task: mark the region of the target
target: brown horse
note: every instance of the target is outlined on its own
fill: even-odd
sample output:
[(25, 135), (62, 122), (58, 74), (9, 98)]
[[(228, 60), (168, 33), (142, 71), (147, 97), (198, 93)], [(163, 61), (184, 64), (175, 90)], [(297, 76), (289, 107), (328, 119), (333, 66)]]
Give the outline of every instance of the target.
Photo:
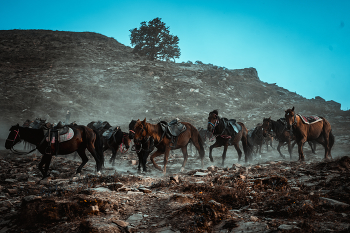
[[(234, 145), (235, 148), (238, 154), (238, 163), (241, 160), (242, 152), (239, 146), (240, 140), (242, 143), (245, 156), (245, 163), (249, 162), (252, 158), (251, 157), (253, 147), (248, 140), (248, 130), (243, 123), (237, 122), (236, 126), (238, 133), (234, 130), (230, 123), (233, 121), (226, 118), (220, 118), (218, 115), (218, 110), (215, 110), (209, 113), (208, 122), (208, 131), (212, 132), (212, 135), (216, 137), (216, 140), (214, 144), (210, 146), (209, 159), (213, 162), (212, 152), (213, 148), (224, 146), (224, 150), (222, 156), (222, 165), (223, 167), (226, 156), (227, 149), (229, 145)], [(239, 125), (241, 129), (238, 130)]]
[(334, 144), (334, 134), (333, 136), (330, 123), (323, 117), (318, 117), (322, 120), (312, 123), (308, 124), (303, 122), (300, 115), (295, 114), (294, 107), (291, 109), (287, 109), (285, 112), (285, 118), (287, 122), (287, 127), (292, 130), (296, 141), (298, 145), (299, 161), (303, 161), (305, 158), (303, 152), (303, 146), (306, 141), (310, 141), (315, 140), (319, 143), (323, 145), (325, 149), (325, 159), (328, 159), (328, 156), (331, 156), (331, 149)]
[[(289, 130), (287, 128), (287, 124), (285, 120), (285, 118), (280, 118), (279, 120), (275, 121), (271, 119), (271, 117), (267, 118), (264, 118), (262, 127), (263, 129), (263, 134), (264, 136), (268, 136), (272, 131), (275, 135), (275, 138), (279, 143), (277, 147), (277, 151), (278, 151), (281, 157), (285, 159), (285, 157), (281, 152), (280, 148), (285, 145), (287, 144), (288, 148), (288, 151), (290, 155), (290, 159), (292, 159), (292, 151), (296, 143), (295, 139), (295, 135)], [(315, 154), (316, 146), (316, 142), (314, 141), (309, 141), (308, 143), (313, 153)]]
[(184, 158), (184, 160), (180, 171), (183, 171), (185, 166), (188, 159), (187, 145), (191, 140), (194, 145), (198, 151), (201, 159), (201, 164), (203, 168), (205, 162), (203, 161), (205, 152), (204, 151), (203, 142), (200, 136), (198, 130), (194, 126), (189, 123), (185, 122), (181, 122), (187, 129), (179, 135), (178, 134), (176, 145), (174, 145), (173, 141), (165, 135), (166, 133), (162, 128), (161, 123), (153, 124), (147, 123), (146, 118), (142, 121), (138, 120), (134, 127), (135, 132), (134, 141), (136, 144), (150, 137), (152, 137), (154, 141), (154, 146), (158, 149), (151, 155), (150, 159), (155, 167), (162, 172), (162, 168), (155, 163), (154, 158), (163, 154), (164, 154), (164, 164), (163, 173), (166, 174), (166, 167), (170, 150), (179, 149), (181, 148)]
[[(38, 167), (42, 174), (44, 179), (49, 176), (48, 171), (52, 156), (57, 149), (58, 149), (58, 154), (62, 155), (66, 155), (77, 151), (79, 155), (82, 159), (82, 164), (77, 168), (77, 173), (80, 173), (83, 167), (88, 161), (88, 159), (85, 153), (85, 148), (89, 151), (95, 159), (96, 163), (97, 172), (99, 172), (102, 168), (104, 161), (101, 141), (97, 132), (90, 129), (88, 127), (79, 125), (70, 127), (74, 131), (74, 136), (69, 140), (58, 143), (60, 148), (55, 148), (55, 143), (50, 144), (46, 139), (47, 135), (45, 135), (43, 129), (35, 129), (21, 126), (17, 125), (11, 127), (10, 132), (5, 144), (5, 148), (13, 150), (15, 153), (17, 152), (13, 149), (14, 145), (23, 140), (32, 144), (36, 146), (36, 148), (43, 156), (40, 163)], [(28, 154), (25, 152), (19, 152), (17, 154)], [(42, 168), (45, 163), (45, 169)]]

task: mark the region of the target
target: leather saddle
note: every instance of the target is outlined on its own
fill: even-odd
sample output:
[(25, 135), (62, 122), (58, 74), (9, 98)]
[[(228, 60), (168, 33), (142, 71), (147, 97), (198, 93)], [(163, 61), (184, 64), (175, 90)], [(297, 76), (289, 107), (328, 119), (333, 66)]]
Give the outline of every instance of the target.
[(114, 127), (108, 129), (104, 132), (103, 132), (102, 136), (106, 139), (108, 140), (109, 139), (119, 130), (120, 130), (120, 127), (118, 126)]
[(51, 150), (52, 141), (55, 145), (53, 150), (56, 155), (57, 155), (59, 150), (59, 141), (60, 135), (63, 135), (68, 133), (70, 128), (66, 125), (64, 125), (60, 120), (57, 125), (53, 125), (49, 123), (46, 124), (43, 128), (45, 138), (48, 138), (48, 147), (49, 151), (47, 151), (47, 154), (51, 154), (52, 148)]
[(242, 130), (242, 126), (241, 125), (237, 123), (235, 119), (231, 119), (227, 121), (227, 125), (231, 127), (236, 133), (240, 132)]
[(177, 119), (174, 119), (168, 123), (164, 121), (161, 121), (160, 123), (161, 127), (165, 134), (170, 140), (171, 138), (171, 143), (174, 144), (170, 147), (176, 147), (177, 140), (179, 135), (185, 131), (186, 131), (186, 126), (182, 124), (183, 123), (177, 121)]

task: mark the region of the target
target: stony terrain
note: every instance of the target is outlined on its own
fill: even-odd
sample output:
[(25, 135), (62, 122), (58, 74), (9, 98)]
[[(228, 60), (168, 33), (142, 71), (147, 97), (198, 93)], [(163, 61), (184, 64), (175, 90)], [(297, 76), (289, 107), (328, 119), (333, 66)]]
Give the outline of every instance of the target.
[[(120, 153), (116, 167), (106, 163), (102, 176), (95, 175), (93, 158), (84, 168), (82, 177), (73, 175), (80, 161), (72, 156), (57, 156), (51, 163), (51, 177), (42, 181), (37, 166), (41, 156), (35, 152), (26, 156), (18, 156), (0, 147), (0, 222), (0, 232), (348, 232), (350, 228), (349, 185), (350, 180), (349, 135), (350, 111), (340, 111), (340, 104), (317, 97), (309, 100), (276, 85), (262, 82), (254, 68), (231, 70), (210, 64), (194, 63), (151, 62), (132, 53), (132, 49), (100, 34), (33, 30), (0, 31), (0, 105), (1, 111), (0, 142), (3, 147), (10, 125), (22, 123), (27, 119), (44, 118), (51, 122), (63, 121), (68, 108), (72, 113), (71, 120), (85, 125), (91, 121), (106, 120), (113, 125), (119, 125), (125, 132), (131, 119), (146, 119), (152, 123), (177, 117), (198, 127), (206, 127), (208, 112), (218, 108), (221, 116), (238, 119), (251, 129), (265, 117), (282, 118), (286, 109), (294, 106), (297, 112), (306, 115), (318, 115), (326, 117), (330, 121), (336, 141), (332, 151), (333, 161), (323, 161), (323, 147), (318, 145), (316, 156), (305, 146), (306, 162), (297, 162), (297, 151), (295, 147), (292, 160), (282, 159), (273, 148), (265, 149), (250, 164), (238, 163), (236, 150), (229, 148), (226, 168), (220, 166), (222, 149), (214, 150), (214, 163), (210, 162), (206, 151), (205, 168), (201, 170), (199, 160), (193, 151), (184, 173), (179, 172), (182, 160), (181, 151), (175, 151), (171, 154), (167, 175), (163, 175), (149, 164), (149, 173), (138, 173), (135, 152)], [(157, 162), (161, 165), (163, 159), (159, 158)], [(281, 153), (288, 154), (285, 147)], [(111, 156), (109, 151), (104, 156)]]

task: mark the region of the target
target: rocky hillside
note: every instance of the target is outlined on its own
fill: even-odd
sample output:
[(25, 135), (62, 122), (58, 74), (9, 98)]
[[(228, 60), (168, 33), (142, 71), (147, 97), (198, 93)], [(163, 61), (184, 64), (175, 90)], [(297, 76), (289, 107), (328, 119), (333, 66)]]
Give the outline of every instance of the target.
[(72, 32), (37, 30), (13, 30), (9, 31), (0, 31), (0, 86), (1, 90), (0, 105), (2, 112), (2, 119), (11, 124), (38, 117), (44, 118), (52, 122), (65, 119), (65, 112), (69, 109), (72, 114), (71, 120), (84, 124), (94, 120), (105, 120), (125, 127), (131, 119), (146, 118), (155, 121), (177, 117), (201, 127), (206, 126), (207, 112), (218, 108), (220, 114), (229, 118), (235, 118), (245, 123), (249, 128), (262, 121), (263, 117), (282, 118), (285, 109), (295, 106), (297, 112), (309, 115), (316, 114), (328, 117), (336, 116), (345, 122), (349, 122), (349, 112), (340, 111), (340, 104), (333, 101), (326, 101), (320, 97), (313, 99), (306, 99), (279, 86), (262, 82), (259, 78), (257, 69), (251, 68), (232, 70), (208, 64), (179, 63), (156, 61), (149, 61), (132, 53), (132, 49), (111, 38), (95, 33), (86, 32), (80, 33)]

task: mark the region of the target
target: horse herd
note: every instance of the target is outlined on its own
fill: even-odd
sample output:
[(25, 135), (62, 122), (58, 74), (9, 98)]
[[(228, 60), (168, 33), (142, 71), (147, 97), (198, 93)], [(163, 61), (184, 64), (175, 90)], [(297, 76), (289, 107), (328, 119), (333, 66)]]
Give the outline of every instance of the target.
[[(109, 162), (114, 165), (117, 151), (125, 147), (128, 151), (132, 139), (134, 143), (133, 150), (137, 153), (139, 160), (138, 170), (147, 171), (146, 162), (151, 152), (155, 150), (151, 155), (150, 159), (155, 168), (165, 173), (170, 150), (181, 149), (184, 158), (181, 171), (184, 170), (188, 158), (187, 145), (192, 144), (198, 152), (202, 167), (204, 167), (205, 141), (208, 139), (216, 141), (209, 147), (209, 159), (213, 162), (212, 149), (224, 146), (222, 157), (222, 167), (224, 163), (228, 146), (233, 145), (238, 153), (238, 161), (241, 162), (242, 152), (238, 143), (242, 144), (246, 163), (251, 162), (254, 154), (258, 152), (264, 142), (272, 145), (273, 138), (279, 141), (277, 149), (282, 157), (286, 158), (280, 151), (281, 146), (287, 144), (291, 159), (293, 145), (298, 144), (299, 161), (304, 161), (303, 144), (308, 141), (314, 153), (317, 143), (322, 144), (325, 149), (325, 159), (331, 158), (331, 149), (334, 144), (334, 136), (332, 132), (330, 123), (324, 117), (316, 117), (314, 122), (305, 120), (307, 118), (295, 113), (294, 108), (285, 110), (285, 117), (275, 121), (270, 118), (264, 118), (262, 124), (249, 131), (244, 124), (233, 119), (229, 119), (219, 116), (218, 109), (209, 113), (207, 129), (198, 129), (188, 122), (180, 122), (176, 120), (168, 123), (163, 121), (156, 124), (149, 123), (144, 120), (132, 120), (129, 125), (129, 132), (124, 132), (118, 127), (113, 127), (107, 122), (92, 122), (85, 126), (73, 123), (69, 125), (51, 125), (43, 120), (37, 120), (29, 125), (30, 121), (21, 126), (18, 124), (10, 128), (10, 132), (4, 147), (18, 154), (28, 154), (36, 149), (43, 155), (38, 167), (44, 178), (49, 176), (48, 171), (52, 156), (56, 154), (65, 155), (75, 152), (81, 157), (82, 163), (77, 170), (78, 174), (89, 160), (84, 151), (87, 149), (95, 159), (97, 173), (102, 170), (104, 163), (104, 157), (103, 152), (108, 149), (112, 149), (112, 156)], [(13, 146), (23, 140), (36, 146), (29, 152), (20, 152), (15, 150)], [(163, 169), (155, 162), (155, 158), (164, 154), (164, 162)]]

